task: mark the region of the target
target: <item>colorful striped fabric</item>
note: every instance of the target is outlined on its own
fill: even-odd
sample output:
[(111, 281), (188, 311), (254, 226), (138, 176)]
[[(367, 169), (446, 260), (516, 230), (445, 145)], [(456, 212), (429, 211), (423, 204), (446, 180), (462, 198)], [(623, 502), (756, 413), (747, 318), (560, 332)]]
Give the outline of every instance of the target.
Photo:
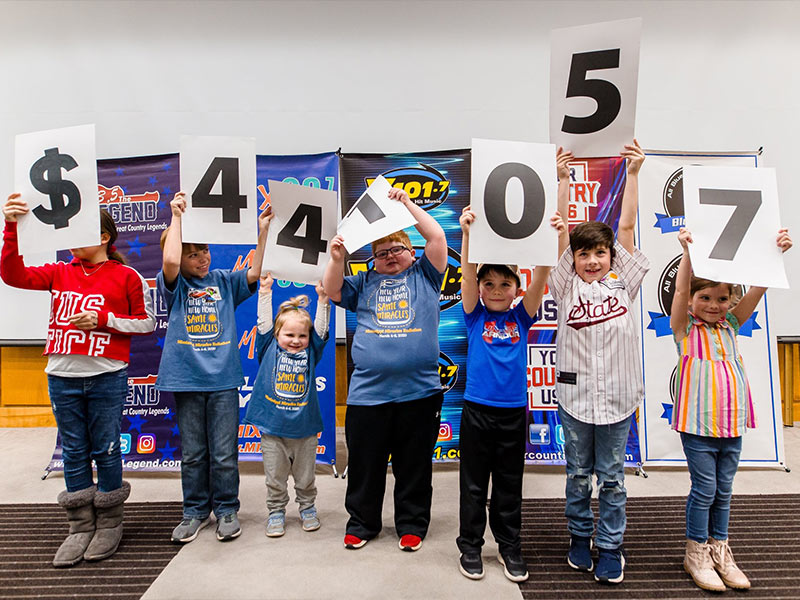
[(711, 326), (690, 313), (686, 337), (677, 343), (679, 358), (672, 422), (673, 429), (695, 435), (727, 438), (740, 436), (749, 428), (756, 427), (755, 417), (749, 385), (736, 340), (740, 324), (729, 311), (724, 319)]

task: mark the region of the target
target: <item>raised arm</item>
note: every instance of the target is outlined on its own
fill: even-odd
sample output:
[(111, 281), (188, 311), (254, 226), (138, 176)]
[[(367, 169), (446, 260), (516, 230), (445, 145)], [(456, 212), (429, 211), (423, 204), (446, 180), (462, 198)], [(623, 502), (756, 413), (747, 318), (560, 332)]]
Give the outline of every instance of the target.
[(690, 299), (691, 278), (692, 270), (688, 247), (692, 240), (691, 234), (686, 228), (681, 228), (678, 237), (680, 243), (683, 249), (683, 253), (680, 261), (677, 275), (674, 283), (675, 287), (671, 307), (670, 325), (676, 341), (681, 341), (686, 335), (686, 330), (688, 323), (688, 306)]
[(317, 293), (318, 299), (315, 318), (314, 321), (314, 328), (317, 334), (320, 338), (324, 339), (328, 333), (330, 316), (330, 305), (328, 296), (325, 292), (321, 280), (315, 287)]
[[(557, 210), (563, 219), (568, 219), (569, 211), (570, 173), (568, 163), (574, 159), (574, 154), (559, 147), (556, 154), (557, 162), (558, 190), (557, 201)], [(563, 231), (559, 230), (558, 245), (558, 256), (560, 257), (569, 245), (569, 234), (568, 227), (565, 226)]]
[(477, 305), (479, 296), (477, 277), (477, 269), (475, 264), (470, 262), (468, 249), (469, 245), (469, 232), (471, 225), (475, 218), (475, 214), (468, 205), (462, 210), (462, 214), (459, 220), (462, 232), (461, 261), (461, 296), (462, 306), (466, 314), (471, 313)]
[(425, 253), (431, 263), (440, 273), (444, 272), (447, 266), (447, 244), (444, 231), (435, 219), (411, 200), (406, 192), (398, 188), (391, 188), (388, 194), (389, 198), (399, 201), (408, 209), (417, 221), (416, 228), (422, 237), (426, 240)]
[(272, 299), (272, 289), (273, 279), (270, 272), (259, 278), (260, 283), (258, 296), (257, 315), (257, 328), (259, 333), (266, 334), (269, 330), (273, 328)]
[(180, 268), (182, 252), (182, 216), (186, 209), (186, 200), (184, 191), (178, 191), (170, 203), (170, 207), (172, 216), (169, 228), (168, 228), (163, 250), (162, 265), (162, 270), (165, 284), (168, 288), (172, 289), (177, 278), (180, 272)]
[(633, 253), (634, 247), (634, 235), (638, 206), (639, 187), (638, 182), (638, 173), (646, 156), (635, 138), (631, 144), (626, 144), (624, 151), (620, 154), (627, 160), (627, 174), (625, 187), (623, 195), (617, 238), (620, 243), (628, 253)]
[(342, 236), (338, 234), (331, 240), (330, 251), (331, 257), (325, 268), (322, 280), (324, 291), (333, 302), (337, 302), (341, 300), (341, 292), (344, 281), (344, 261), (346, 252)]
[(258, 240), (251, 265), (247, 273), (247, 280), (248, 284), (252, 284), (260, 278), (264, 254), (264, 250), (270, 222), (273, 217), (272, 208), (269, 204), (264, 211), (258, 216), (259, 232)]
[[(549, 266), (535, 266), (532, 279), (526, 290), (522, 301), (527, 313), (532, 317), (538, 312), (545, 290), (548, 277), (552, 268)], [(555, 228), (560, 236), (566, 230), (566, 226), (558, 210), (550, 221), (551, 226)]]

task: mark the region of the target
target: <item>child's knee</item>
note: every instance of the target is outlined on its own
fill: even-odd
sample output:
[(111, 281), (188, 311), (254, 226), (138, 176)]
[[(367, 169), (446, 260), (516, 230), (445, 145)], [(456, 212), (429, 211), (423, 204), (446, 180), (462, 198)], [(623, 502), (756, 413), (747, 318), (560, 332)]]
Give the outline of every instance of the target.
[(578, 468), (575, 472), (567, 474), (568, 483), (570, 483), (574, 490), (585, 496), (591, 495), (592, 491), (592, 474), (591, 470)]

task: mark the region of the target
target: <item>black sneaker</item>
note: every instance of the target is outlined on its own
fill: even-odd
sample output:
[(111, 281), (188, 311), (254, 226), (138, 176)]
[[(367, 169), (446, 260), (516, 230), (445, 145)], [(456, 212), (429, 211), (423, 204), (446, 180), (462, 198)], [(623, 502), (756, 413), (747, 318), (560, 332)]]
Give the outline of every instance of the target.
[(519, 551), (511, 551), (498, 554), (498, 560), (504, 567), (504, 575), (510, 580), (517, 583), (526, 581), (529, 576), (526, 562)]
[(592, 545), (592, 538), (580, 536), (572, 534), (567, 561), (570, 567), (577, 570), (591, 572), (594, 568), (591, 551)]
[(601, 583), (608, 584), (617, 584), (622, 582), (624, 578), (625, 556), (624, 551), (621, 546), (615, 549), (610, 549), (598, 548), (598, 561), (595, 572), (595, 580)]
[(461, 553), (459, 564), (459, 571), (466, 577), (475, 580), (483, 579), (484, 575), (483, 565), (481, 555), (479, 552)]

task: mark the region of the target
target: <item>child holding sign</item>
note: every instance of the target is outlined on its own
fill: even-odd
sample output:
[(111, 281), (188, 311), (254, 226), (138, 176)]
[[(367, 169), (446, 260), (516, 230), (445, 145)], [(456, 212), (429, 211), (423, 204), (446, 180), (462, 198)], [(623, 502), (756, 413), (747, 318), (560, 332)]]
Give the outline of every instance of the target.
[(331, 242), (331, 257), (323, 278), (325, 291), (334, 303), (357, 313), (357, 325), (352, 348), (354, 367), (348, 396), (345, 430), (349, 461), (345, 507), (349, 514), (344, 544), (347, 549), (360, 548), (380, 533), (387, 465), (390, 455), (395, 482), (395, 523), (401, 551), (419, 550), (428, 529), (432, 495), (432, 453), (438, 437), (440, 414), (443, 396), (438, 369), (439, 347), (438, 343), (439, 301), (443, 275), (447, 266), (447, 246), (444, 231), (432, 217), (413, 202), (405, 191), (392, 187), (388, 197), (404, 204), (417, 221), (416, 228), (426, 241), (424, 253), (418, 260), (407, 233), (399, 231), (373, 242), (374, 269), (344, 278), (345, 247), (342, 235), (335, 236)]
[[(456, 542), (461, 553), (459, 567), (462, 574), (471, 579), (481, 579), (484, 575), (481, 552), (486, 521), (486, 504), (490, 477), (493, 484), (489, 510), (490, 527), (499, 547), (498, 560), (503, 564), (506, 577), (515, 583), (528, 580), (527, 564), (522, 556), (520, 540), (523, 478), (527, 415), (527, 383), (526, 378), (527, 332), (534, 322), (543, 296), (550, 267), (537, 266), (521, 302), (511, 308), (521, 286), (519, 271), (515, 265), (484, 264), (477, 267), (468, 258), (469, 232), (476, 215), (469, 206), (463, 209), (460, 221), (462, 232), (462, 272), (461, 297), (468, 337), (467, 377), (460, 433), (460, 534)], [(566, 228), (557, 212), (550, 224), (560, 232)]]
[[(48, 290), (53, 297), (46, 345), (48, 389), (61, 440), (66, 490), (59, 494), (58, 503), (66, 510), (69, 523), (69, 535), (57, 551), (52, 564), (56, 567), (70, 567), (83, 560), (101, 560), (115, 553), (122, 536), (123, 504), (130, 492), (130, 485), (122, 479), (120, 436), (122, 413), (128, 390), (127, 368), (130, 356), (131, 336), (151, 333), (156, 323), (148, 285), (138, 272), (124, 264), (124, 260), (114, 247), (118, 229), (108, 212), (100, 211), (100, 245), (71, 249), (73, 260), (35, 267), (26, 266), (18, 252), (17, 237), (17, 219), (30, 211), (18, 194), (12, 194), (4, 206), (5, 227), (0, 272), (6, 284), (25, 289)], [(93, 481), (92, 460), (97, 467), (97, 485)]]
[[(621, 154), (627, 161), (627, 179), (623, 196), (616, 243), (613, 230), (604, 223), (593, 221), (578, 224), (569, 234), (565, 229), (559, 235), (559, 262), (550, 275), (549, 288), (558, 305), (557, 364), (556, 378), (559, 416), (564, 429), (567, 480), (566, 487), (566, 515), (571, 536), (568, 564), (576, 570), (592, 571), (594, 567), (591, 550), (594, 527), (591, 505), (592, 475), (597, 474), (599, 493), (599, 518), (596, 537), (598, 556), (595, 580), (616, 585), (623, 580), (625, 560), (622, 545), (626, 521), (624, 475), (625, 450), (633, 415), (643, 396), (643, 384), (636, 324), (633, 313), (633, 302), (649, 269), (649, 260), (633, 245), (638, 199), (638, 174), (645, 156), (636, 139)], [(559, 212), (568, 215), (571, 153), (559, 148), (557, 155)]]
[(172, 542), (185, 543), (195, 540), (200, 529), (208, 524), (209, 513), (213, 510), (217, 520), (217, 540), (226, 541), (239, 537), (241, 530), (237, 515), (239, 479), (238, 466), (239, 386), (244, 383), (237, 342), (237, 332), (234, 314), (235, 308), (254, 293), (261, 268), (267, 231), (272, 214), (269, 207), (259, 217), (259, 237), (251, 266), (246, 271), (210, 270), (210, 252), (206, 244), (181, 243), (181, 220), (186, 207), (185, 195), (180, 191), (170, 203), (172, 214), (171, 224), (162, 236), (163, 266), (157, 277), (157, 285), (168, 307), (169, 321), (155, 389), (174, 392), (182, 450), (181, 479), (183, 491), (183, 519), (172, 533)]
[[(675, 402), (672, 413), (672, 428), (679, 431), (691, 478), (691, 487), (686, 506), (686, 547), (684, 568), (700, 588), (724, 592), (727, 586), (738, 589), (749, 589), (750, 581), (736, 565), (727, 541), (733, 480), (737, 469), (742, 445), (742, 433), (756, 425), (749, 385), (737, 344), (738, 328), (750, 317), (766, 290), (762, 287), (751, 287), (738, 303), (734, 303), (734, 285), (693, 277), (688, 245), (692, 240), (691, 233), (682, 227), (678, 235), (683, 251), (676, 279), (670, 321), (679, 356), (678, 373), (675, 388)], [(786, 228), (778, 231), (777, 244), (784, 252), (793, 246)]]
[(293, 476), (303, 531), (319, 530), (320, 523), (315, 506), (316, 491), (314, 475), (318, 434), (323, 427), (316, 387), (315, 369), (328, 338), (330, 305), (320, 282), (316, 289), (318, 297), (316, 317), (313, 322), (306, 308), (310, 300), (303, 294), (282, 303), (273, 323), (272, 312), (272, 276), (268, 273), (260, 281), (256, 346), (258, 350), (259, 368), (248, 405), (245, 419), (261, 431), (261, 447), (268, 494), (267, 498), (268, 518), (265, 534), (269, 537), (281, 537), (285, 530), (285, 511), (289, 498), (287, 487), (289, 473)]

